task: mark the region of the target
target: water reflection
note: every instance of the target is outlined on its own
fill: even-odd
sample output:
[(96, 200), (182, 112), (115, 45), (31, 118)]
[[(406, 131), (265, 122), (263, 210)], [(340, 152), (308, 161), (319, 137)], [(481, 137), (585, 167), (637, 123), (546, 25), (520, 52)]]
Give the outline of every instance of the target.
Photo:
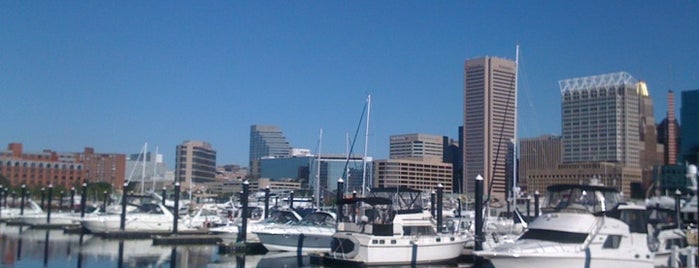
[(100, 268), (113, 267), (169, 267), (173, 268), (204, 267), (313, 267), (308, 256), (298, 257), (295, 252), (269, 252), (263, 255), (223, 254), (218, 254), (218, 247), (213, 245), (201, 246), (154, 246), (151, 239), (105, 239), (98, 236), (65, 233), (61, 230), (38, 230), (20, 226), (9, 226), (0, 223), (0, 267), (13, 267), (17, 268), (32, 267), (50, 267), (69, 268), (96, 267)]

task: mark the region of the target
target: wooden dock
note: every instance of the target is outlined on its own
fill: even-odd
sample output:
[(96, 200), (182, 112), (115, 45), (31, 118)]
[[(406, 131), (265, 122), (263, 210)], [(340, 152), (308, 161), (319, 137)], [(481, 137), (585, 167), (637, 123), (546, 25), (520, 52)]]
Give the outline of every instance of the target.
[(157, 235), (153, 236), (153, 245), (209, 245), (221, 243), (222, 239), (218, 236), (205, 234), (203, 235), (184, 235), (176, 234), (174, 235)]

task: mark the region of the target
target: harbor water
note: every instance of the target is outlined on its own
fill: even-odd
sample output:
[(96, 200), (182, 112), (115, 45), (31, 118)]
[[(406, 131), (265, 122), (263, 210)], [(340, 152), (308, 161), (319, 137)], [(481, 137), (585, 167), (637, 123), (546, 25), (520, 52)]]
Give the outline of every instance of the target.
[[(152, 239), (109, 239), (87, 234), (69, 234), (61, 230), (51, 230), (33, 229), (26, 226), (7, 225), (3, 222), (0, 226), (0, 267), (26, 268), (41, 267), (75, 267), (79, 268), (96, 267), (100, 268), (113, 267), (276, 267), (325, 267), (311, 263), (311, 257), (306, 255), (299, 257), (293, 252), (268, 252), (264, 254), (249, 255), (220, 253), (217, 245), (197, 245), (157, 246), (152, 244)], [(462, 260), (453, 263), (438, 265), (427, 265), (421, 267), (472, 267), (468, 260)]]

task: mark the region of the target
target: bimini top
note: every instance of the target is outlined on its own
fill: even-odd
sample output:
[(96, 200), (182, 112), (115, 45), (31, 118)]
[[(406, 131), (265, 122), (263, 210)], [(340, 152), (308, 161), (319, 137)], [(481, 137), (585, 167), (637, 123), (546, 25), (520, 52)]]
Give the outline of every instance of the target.
[(617, 192), (619, 191), (614, 188), (605, 186), (597, 185), (592, 185), (572, 184), (555, 184), (557, 185), (552, 185), (548, 187), (547, 186), (547, 191), (551, 192), (554, 191), (558, 191), (565, 190), (573, 188), (582, 190), (591, 191), (613, 192)]
[(370, 193), (384, 193), (389, 192), (387, 193), (400, 192), (406, 192), (419, 193), (423, 192), (421, 190), (409, 188), (404, 186), (399, 186), (401, 187), (394, 187), (384, 188), (386, 187), (372, 188), (370, 189)]

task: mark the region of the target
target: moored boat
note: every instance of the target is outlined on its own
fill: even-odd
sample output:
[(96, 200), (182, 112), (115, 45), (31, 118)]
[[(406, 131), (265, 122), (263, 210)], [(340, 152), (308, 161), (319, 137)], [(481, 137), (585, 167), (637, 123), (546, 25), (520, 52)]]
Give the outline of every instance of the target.
[(620, 203), (620, 194), (616, 189), (597, 185), (553, 185), (548, 188), (548, 197), (544, 205), (543, 214), (528, 225), (528, 230), (511, 244), (506, 244), (487, 250), (474, 252), (479, 256), (490, 260), (495, 267), (653, 267), (654, 261), (653, 253), (649, 250), (647, 242), (647, 229), (645, 224), (644, 207), (636, 208)]

